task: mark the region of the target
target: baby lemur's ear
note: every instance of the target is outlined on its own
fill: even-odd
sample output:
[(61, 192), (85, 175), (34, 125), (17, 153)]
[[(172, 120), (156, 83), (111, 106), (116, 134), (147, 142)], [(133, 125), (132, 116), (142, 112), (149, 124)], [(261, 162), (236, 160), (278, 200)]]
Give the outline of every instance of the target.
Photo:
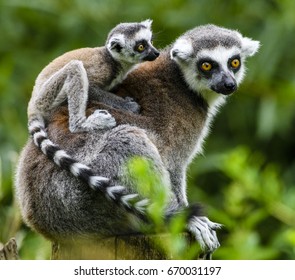
[(120, 52), (120, 50), (124, 47), (125, 43), (125, 39), (123, 35), (121, 34), (117, 34), (119, 35), (115, 35), (111, 37), (108, 43), (108, 49), (112, 50), (116, 50), (116, 51)]
[(170, 56), (172, 60), (181, 61), (185, 61), (192, 57), (193, 53), (193, 48), (191, 42), (187, 39), (179, 38), (181, 39), (176, 40), (176, 42), (174, 43), (170, 52)]
[(144, 25), (146, 28), (151, 29), (151, 26), (153, 21), (151, 19), (147, 19), (147, 20), (141, 22), (140, 24)]

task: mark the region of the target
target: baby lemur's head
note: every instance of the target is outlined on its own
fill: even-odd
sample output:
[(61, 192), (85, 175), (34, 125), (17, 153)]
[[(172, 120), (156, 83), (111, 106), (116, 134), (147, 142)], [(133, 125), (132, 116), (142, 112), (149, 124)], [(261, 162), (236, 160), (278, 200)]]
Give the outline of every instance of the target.
[(208, 99), (213, 99), (217, 97), (216, 93), (224, 95), (228, 95), (234, 92), (243, 79), (245, 72), (245, 68), (244, 63), (246, 58), (255, 54), (259, 48), (259, 42), (243, 36), (238, 32), (213, 25), (204, 25), (193, 29), (185, 33), (177, 39), (170, 49), (170, 56), (179, 66), (183, 73), (185, 79), (190, 88)]
[(134, 64), (144, 61), (152, 61), (156, 59), (159, 55), (159, 51), (152, 45), (152, 33), (151, 28), (152, 20), (147, 20), (137, 23), (122, 23), (116, 26), (109, 34), (106, 42), (106, 46), (109, 51), (116, 60)]

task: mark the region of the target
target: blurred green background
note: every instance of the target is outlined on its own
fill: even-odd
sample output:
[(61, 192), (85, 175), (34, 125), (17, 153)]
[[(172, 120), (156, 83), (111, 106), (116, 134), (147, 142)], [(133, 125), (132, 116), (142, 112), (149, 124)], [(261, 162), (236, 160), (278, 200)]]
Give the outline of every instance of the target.
[(262, 46), (258, 54), (248, 61), (248, 73), (238, 92), (232, 97), (218, 115), (212, 126), (212, 131), (205, 144), (204, 155), (197, 157), (190, 168), (188, 176), (189, 189), (188, 193), (190, 202), (200, 201), (206, 204), (210, 219), (224, 224), (224, 229), (218, 233), (222, 246), (214, 255), (214, 259), (295, 259), (295, 143), (294, 139), (295, 131), (295, 15), (295, 0), (270, 0), (250, 1), (246, 0), (224, 1), (202, 0), (189, 1), (173, 0), (152, 0), (146, 1), (124, 0), (110, 0), (106, 1), (94, 0), (0, 0), (0, 242), (5, 243), (12, 236), (16, 236), (22, 259), (50, 259), (50, 243), (23, 225), (15, 201), (13, 191), (13, 176), (18, 155), (28, 136), (26, 110), (36, 76), (49, 61), (68, 50), (88, 46), (103, 45), (109, 30), (120, 22), (139, 21), (148, 18), (153, 19), (154, 43), (158, 48), (164, 47), (185, 31), (201, 24), (212, 23), (241, 31), (243, 35), (261, 41)]

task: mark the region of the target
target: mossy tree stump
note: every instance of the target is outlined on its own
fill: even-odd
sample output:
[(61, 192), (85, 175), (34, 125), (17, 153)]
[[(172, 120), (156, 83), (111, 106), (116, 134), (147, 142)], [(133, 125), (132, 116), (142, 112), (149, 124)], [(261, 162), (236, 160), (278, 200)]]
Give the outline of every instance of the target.
[(19, 259), (19, 258), (16, 241), (15, 238), (11, 238), (5, 245), (0, 244), (0, 260), (15, 260)]

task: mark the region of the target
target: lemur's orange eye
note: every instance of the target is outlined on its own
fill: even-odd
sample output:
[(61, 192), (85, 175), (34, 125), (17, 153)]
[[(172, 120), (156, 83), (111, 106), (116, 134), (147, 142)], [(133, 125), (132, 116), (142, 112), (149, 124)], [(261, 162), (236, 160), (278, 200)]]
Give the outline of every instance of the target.
[(202, 62), (201, 69), (204, 71), (210, 71), (212, 68), (212, 64), (208, 62), (204, 62), (203, 64)]
[(137, 50), (140, 52), (144, 51), (145, 48), (143, 44), (141, 44), (137, 46)]
[(240, 66), (240, 60), (238, 59), (233, 59), (231, 62), (231, 67), (236, 69), (237, 68)]

